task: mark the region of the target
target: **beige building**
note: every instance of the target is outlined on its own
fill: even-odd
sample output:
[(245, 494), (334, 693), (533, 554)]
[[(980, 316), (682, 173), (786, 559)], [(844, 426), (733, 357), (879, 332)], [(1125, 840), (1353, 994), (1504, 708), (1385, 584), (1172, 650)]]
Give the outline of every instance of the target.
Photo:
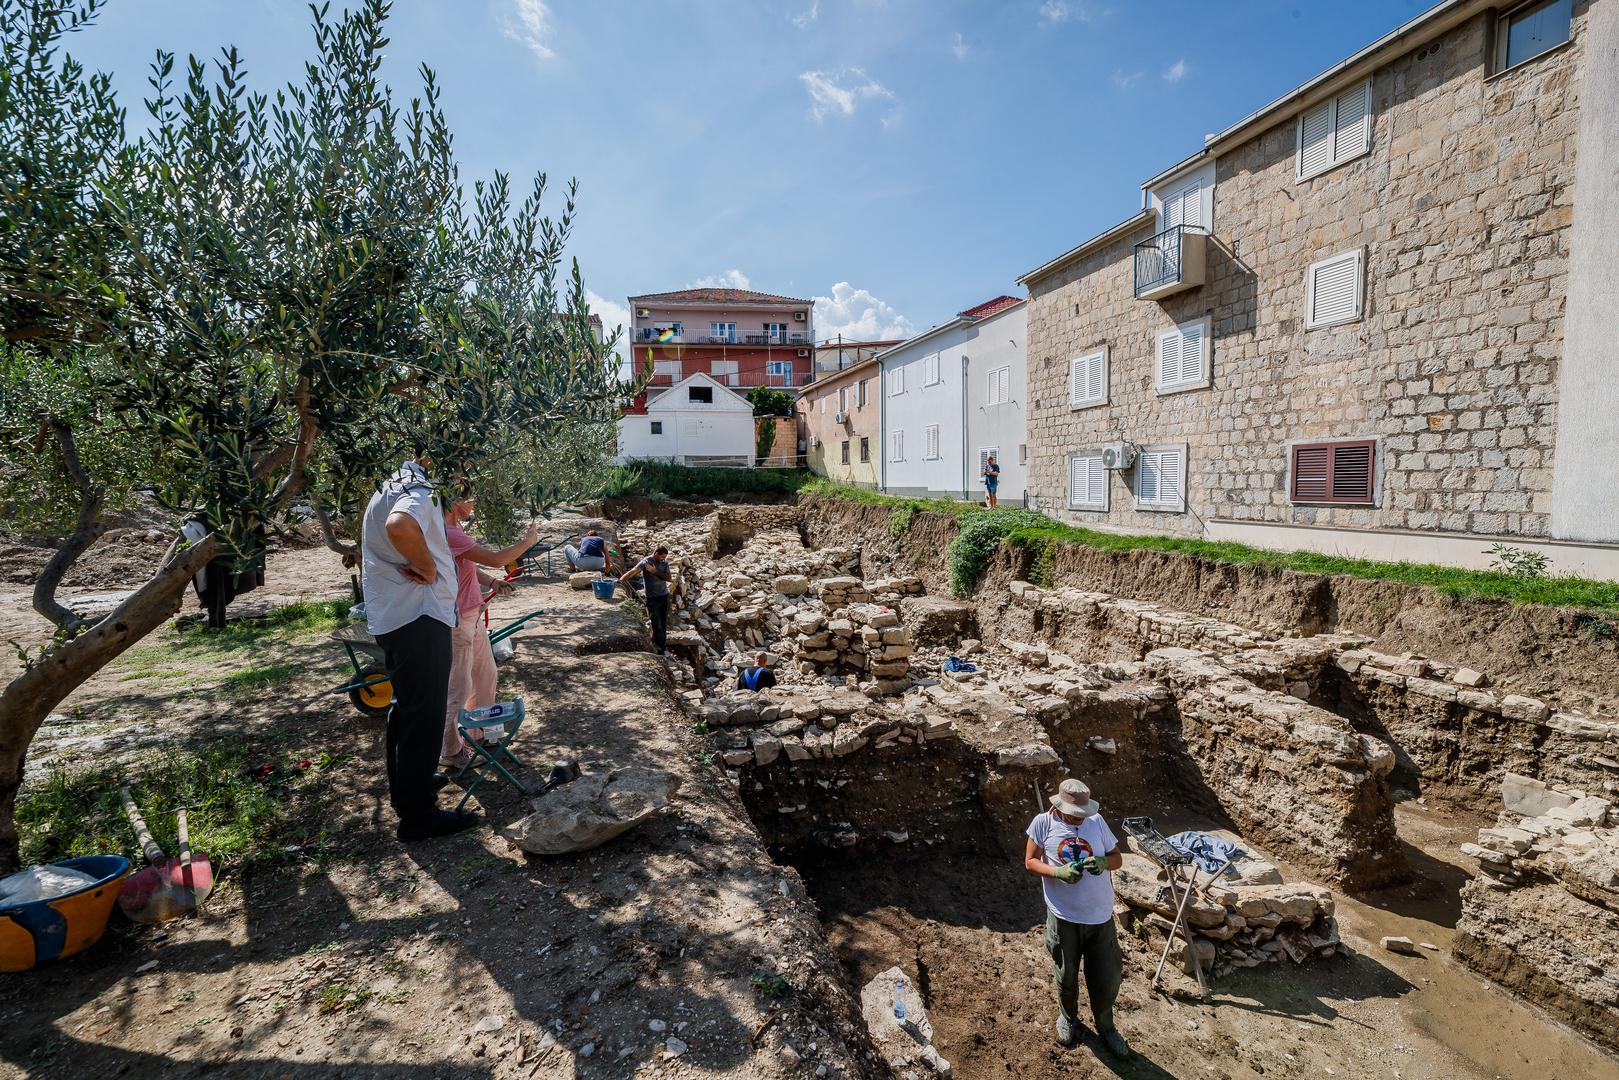
[(1619, 0), (1551, 0), (1509, 9), (1456, 0), (1440, 4), (1279, 100), (1206, 140), (1204, 149), (1144, 184), (1141, 212), (1027, 274), (1030, 480), (1042, 508), (1075, 523), (1391, 558), (1484, 565), (1492, 541), (1542, 548), (1558, 570), (1619, 575), (1619, 506), (1609, 467), (1619, 449), (1619, 333), (1612, 253), (1619, 242)]
[(882, 398), (879, 389), (879, 368), (875, 359), (866, 359), (835, 372), (823, 372), (800, 393), (797, 406), (807, 465), (815, 473), (839, 481), (873, 488), (879, 485)]

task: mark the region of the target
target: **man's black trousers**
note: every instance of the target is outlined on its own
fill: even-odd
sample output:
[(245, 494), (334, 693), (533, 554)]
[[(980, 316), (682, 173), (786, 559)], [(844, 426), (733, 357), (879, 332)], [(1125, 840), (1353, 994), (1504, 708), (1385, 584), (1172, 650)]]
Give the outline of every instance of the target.
[(647, 596), (646, 603), (653, 642), (660, 652), (666, 648), (667, 630), (669, 606), (669, 596), (666, 594), (658, 596)]
[(451, 627), (425, 614), (401, 628), (376, 636), (384, 651), (386, 667), (394, 695), (386, 724), (386, 760), (391, 803), (401, 823), (421, 821), (437, 810), (433, 779), (443, 737), (452, 654)]

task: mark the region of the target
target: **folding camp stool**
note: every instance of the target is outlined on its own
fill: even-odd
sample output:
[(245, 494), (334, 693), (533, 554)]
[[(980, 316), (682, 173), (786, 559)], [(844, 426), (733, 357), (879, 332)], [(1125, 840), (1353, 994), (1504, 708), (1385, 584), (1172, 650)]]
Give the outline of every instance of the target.
[[(1176, 914), (1149, 989), (1158, 989), (1166, 961), (1178, 934), (1186, 943), (1188, 964), (1195, 974), (1201, 993), (1206, 996), (1209, 991), (1197, 953), (1196, 945), (1186, 920), (1186, 907), (1197, 886), (1198, 868), (1191, 858), (1172, 846), (1155, 827), (1150, 817), (1125, 817), (1121, 823), (1122, 828), (1136, 843), (1144, 855), (1162, 868), (1168, 881), (1167, 889)], [(1205, 883), (1205, 887), (1224, 873), (1224, 866)], [(1190, 880), (1182, 880), (1181, 875), (1182, 868), (1189, 868)]]
[[(508, 767), (521, 768), (522, 764), (508, 748), (515, 737), (525, 716), (523, 699), (514, 699), (477, 710), (461, 710), (456, 724), (472, 755), (467, 764), (456, 774), (458, 779), (472, 773), (472, 779), (456, 809), (460, 811), (492, 771), (515, 789), (520, 796), (527, 796), (530, 790), (512, 774)], [(486, 737), (491, 730), (498, 730), (502, 733), (493, 743), (486, 745), (483, 738), (474, 738), (469, 732), (479, 730)]]

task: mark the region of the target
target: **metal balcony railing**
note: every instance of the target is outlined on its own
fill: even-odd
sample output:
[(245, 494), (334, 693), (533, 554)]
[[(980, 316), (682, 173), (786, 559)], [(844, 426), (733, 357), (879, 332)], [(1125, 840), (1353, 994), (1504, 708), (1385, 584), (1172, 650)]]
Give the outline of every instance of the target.
[(778, 346), (806, 346), (811, 343), (809, 334), (805, 332), (789, 332), (782, 334), (759, 332), (740, 333), (723, 335), (679, 333), (661, 343), (659, 328), (641, 327), (632, 332), (632, 341), (637, 344), (692, 344)]
[(1138, 298), (1151, 298), (1166, 295), (1203, 282), (1203, 258), (1204, 230), (1197, 226), (1176, 225), (1134, 246), (1134, 295)]

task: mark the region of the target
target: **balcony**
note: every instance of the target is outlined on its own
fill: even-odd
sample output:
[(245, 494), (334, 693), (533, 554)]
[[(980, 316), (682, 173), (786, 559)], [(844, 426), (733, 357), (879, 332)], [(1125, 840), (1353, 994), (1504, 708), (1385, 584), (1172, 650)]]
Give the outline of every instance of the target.
[(718, 335), (681, 332), (664, 341), (660, 340), (658, 327), (642, 327), (633, 330), (632, 339), (633, 344), (666, 344), (739, 345), (774, 347), (805, 347), (811, 344), (810, 335), (806, 332), (790, 332), (783, 334), (761, 332)]
[(1134, 295), (1137, 299), (1156, 300), (1205, 284), (1207, 235), (1200, 227), (1176, 225), (1134, 246)]

